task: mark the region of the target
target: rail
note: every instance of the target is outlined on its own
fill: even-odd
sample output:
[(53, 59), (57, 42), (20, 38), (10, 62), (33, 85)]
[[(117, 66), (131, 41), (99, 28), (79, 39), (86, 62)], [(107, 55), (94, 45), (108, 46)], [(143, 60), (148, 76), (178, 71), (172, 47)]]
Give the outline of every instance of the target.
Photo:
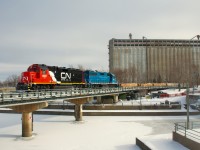
[(181, 122), (175, 123), (175, 132), (180, 134), (186, 137), (187, 138), (188, 138), (197, 142), (200, 143), (200, 121), (193, 121), (189, 123), (189, 127), (191, 128), (187, 129), (187, 123), (185, 122)]

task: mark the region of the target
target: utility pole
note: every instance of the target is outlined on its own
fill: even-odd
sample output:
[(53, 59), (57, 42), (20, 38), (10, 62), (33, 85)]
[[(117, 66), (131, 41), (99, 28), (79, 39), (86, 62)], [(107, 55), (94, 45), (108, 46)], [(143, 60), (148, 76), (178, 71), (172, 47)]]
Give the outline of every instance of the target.
[[(189, 105), (190, 105), (190, 102), (189, 102), (189, 82), (187, 83), (186, 102), (187, 103), (187, 129), (189, 129), (189, 108), (190, 106)], [(189, 41), (189, 46), (190, 46), (192, 40), (197, 37), (198, 42), (200, 38), (200, 35), (196, 35), (196, 36), (194, 36), (193, 38), (190, 39), (190, 41)], [(194, 92), (194, 87), (193, 87), (193, 92)], [(189, 72), (190, 72), (190, 71)], [(194, 85), (193, 85), (194, 86)]]
[(187, 110), (187, 129), (189, 129), (189, 82), (187, 85), (186, 96)]

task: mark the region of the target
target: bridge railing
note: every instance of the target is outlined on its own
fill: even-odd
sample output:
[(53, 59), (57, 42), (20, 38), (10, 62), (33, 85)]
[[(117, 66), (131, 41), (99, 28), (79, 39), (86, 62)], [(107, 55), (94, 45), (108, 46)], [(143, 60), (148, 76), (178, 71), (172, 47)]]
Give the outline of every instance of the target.
[[(76, 88), (70, 89), (65, 89), (49, 90), (31, 91), (29, 92), (23, 91), (7, 93), (0, 93), (0, 103), (2, 103), (8, 101), (17, 101), (22, 100), (20, 101), (27, 100), (31, 100), (48, 99), (70, 97), (92, 95), (102, 94), (111, 93), (127, 92), (129, 91), (145, 89), (150, 89), (163, 88), (161, 87), (115, 87), (111, 88), (99, 88), (91, 89), (93, 88), (81, 89), (74, 89)], [(167, 87), (162, 87), (165, 88)]]
[(187, 122), (181, 122), (175, 123), (175, 132), (180, 134), (186, 137), (187, 138), (188, 138), (197, 142), (200, 143), (200, 121), (191, 121), (193, 122), (189, 122), (189, 130), (187, 127)]
[(26, 92), (28, 91), (23, 91), (8, 93), (0, 93), (0, 102), (15, 100), (19, 100), (36, 99), (45, 98), (62, 97), (78, 96), (85, 95), (92, 95), (96, 94), (109, 93), (120, 92), (129, 90), (131, 89), (121, 88), (108, 88), (98, 89), (94, 89), (88, 88), (90, 89), (68, 89), (50, 90), (46, 90), (34, 91)]

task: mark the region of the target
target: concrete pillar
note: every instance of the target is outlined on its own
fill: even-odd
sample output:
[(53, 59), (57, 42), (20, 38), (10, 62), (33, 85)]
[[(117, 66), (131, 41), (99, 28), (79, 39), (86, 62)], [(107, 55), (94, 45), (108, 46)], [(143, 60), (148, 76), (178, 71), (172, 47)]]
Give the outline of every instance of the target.
[(82, 104), (75, 104), (75, 112), (74, 110), (75, 116), (75, 120), (78, 121), (82, 121)]
[(17, 112), (22, 113), (22, 137), (31, 137), (32, 135), (32, 112), (34, 111), (48, 106), (48, 103), (46, 102), (39, 102), (41, 103), (29, 104), (20, 105), (9, 107), (12, 109)]
[(93, 103), (91, 101), (95, 98), (93, 97), (88, 97), (87, 99), (87, 103), (89, 104)]
[(95, 98), (91, 97), (86, 98), (88, 99), (88, 102), (93, 100)]
[(93, 97), (89, 98), (91, 97), (87, 97), (83, 98), (80, 98), (67, 100), (70, 102), (75, 104), (75, 108), (74, 112), (75, 120), (78, 121), (82, 121), (82, 104), (83, 104), (93, 99)]
[(101, 96), (97, 96), (97, 103), (99, 104), (103, 103), (102, 102)]
[(22, 115), (22, 137), (31, 137), (32, 135), (32, 113), (30, 112), (31, 113), (25, 112), (23, 112)]
[(119, 95), (114, 95), (114, 103), (116, 103), (120, 100), (118, 100)]

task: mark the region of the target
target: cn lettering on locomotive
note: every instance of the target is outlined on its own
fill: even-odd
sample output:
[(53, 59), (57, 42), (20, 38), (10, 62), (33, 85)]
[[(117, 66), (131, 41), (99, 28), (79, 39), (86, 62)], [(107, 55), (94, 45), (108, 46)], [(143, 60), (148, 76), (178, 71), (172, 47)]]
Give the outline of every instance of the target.
[(61, 81), (71, 81), (71, 73), (63, 72), (61, 72)]

